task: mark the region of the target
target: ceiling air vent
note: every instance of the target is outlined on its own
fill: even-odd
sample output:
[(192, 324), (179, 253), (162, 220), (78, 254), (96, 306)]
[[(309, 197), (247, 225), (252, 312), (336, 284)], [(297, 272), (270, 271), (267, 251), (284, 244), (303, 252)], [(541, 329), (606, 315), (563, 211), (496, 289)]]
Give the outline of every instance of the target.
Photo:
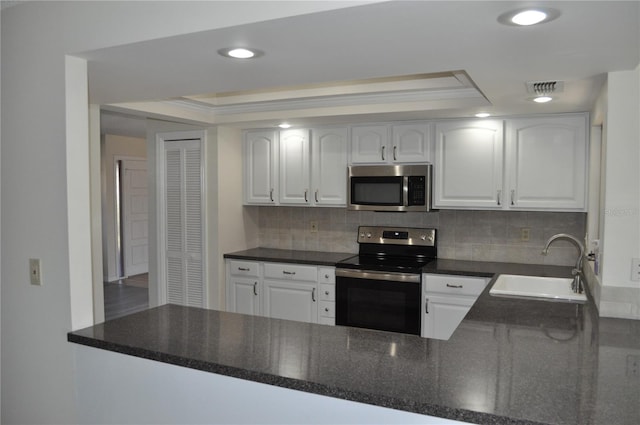
[(538, 81), (536, 82), (527, 82), (526, 84), (528, 93), (536, 95), (549, 95), (549, 94), (562, 92), (564, 88), (564, 81)]

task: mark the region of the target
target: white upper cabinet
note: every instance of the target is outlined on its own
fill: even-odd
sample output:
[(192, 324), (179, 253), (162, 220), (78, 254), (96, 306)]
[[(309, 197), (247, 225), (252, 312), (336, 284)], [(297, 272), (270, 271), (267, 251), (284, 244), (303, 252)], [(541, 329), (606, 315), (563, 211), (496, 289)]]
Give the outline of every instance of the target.
[(403, 163), (422, 162), (431, 162), (431, 151), (432, 147), (431, 138), (431, 131), (432, 125), (425, 123), (419, 123), (417, 124), (406, 124), (392, 125), (391, 130), (392, 135), (391, 158), (393, 162)]
[(431, 158), (431, 123), (413, 123), (409, 124), (367, 126), (353, 126), (351, 138), (351, 164), (413, 163), (429, 162)]
[(347, 168), (347, 151), (348, 133), (347, 128), (312, 129), (312, 151), (311, 155), (312, 183), (312, 201), (314, 205), (346, 206)]
[(499, 120), (471, 120), (467, 121), (455, 121), (436, 123), (434, 178), (434, 208), (460, 208), (501, 209), (504, 202), (503, 189), (503, 122)]
[(245, 204), (265, 205), (275, 205), (278, 198), (278, 132), (271, 130), (264, 130), (262, 131), (254, 131), (245, 133), (244, 146), (244, 200)]
[(583, 211), (586, 207), (587, 141), (587, 118), (585, 114), (553, 116), (507, 120), (507, 151), (508, 198), (509, 208), (526, 210), (541, 209), (551, 209), (557, 211)]
[(311, 202), (310, 195), (310, 147), (309, 130), (304, 129), (280, 131), (280, 176), (279, 199), (281, 204), (307, 205)]

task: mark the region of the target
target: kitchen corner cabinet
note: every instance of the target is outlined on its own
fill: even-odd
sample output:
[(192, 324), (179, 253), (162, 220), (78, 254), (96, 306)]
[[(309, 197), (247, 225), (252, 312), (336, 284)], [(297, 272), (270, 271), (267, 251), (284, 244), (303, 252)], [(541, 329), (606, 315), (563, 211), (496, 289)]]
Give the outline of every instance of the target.
[(355, 164), (416, 163), (427, 162), (431, 161), (431, 131), (432, 125), (428, 123), (412, 123), (408, 124), (353, 126), (351, 130), (351, 156), (350, 163)]
[(586, 207), (586, 186), (588, 155), (587, 136), (587, 117), (584, 113), (563, 115), (507, 120), (506, 137), (508, 203), (509, 209), (521, 209), (525, 210), (544, 209), (559, 211), (584, 211)]
[(278, 131), (266, 130), (264, 131), (253, 131), (245, 133), (243, 154), (244, 158), (244, 203), (250, 205), (275, 205), (278, 198)]
[(503, 189), (503, 151), (504, 143), (502, 120), (467, 120), (436, 123), (435, 129), (434, 194), (434, 208), (460, 208), (501, 209), (504, 202)]
[(421, 337), (448, 340), (459, 325), (484, 289), (488, 282), (487, 278), (449, 275), (423, 274), (423, 281), (422, 318)]

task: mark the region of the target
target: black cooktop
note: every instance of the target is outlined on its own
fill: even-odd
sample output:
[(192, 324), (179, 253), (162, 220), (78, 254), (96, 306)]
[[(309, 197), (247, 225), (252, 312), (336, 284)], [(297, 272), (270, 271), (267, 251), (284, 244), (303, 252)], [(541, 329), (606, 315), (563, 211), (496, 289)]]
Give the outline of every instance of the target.
[(386, 255), (355, 255), (336, 264), (336, 268), (384, 271), (412, 273), (421, 273), (423, 267), (430, 262), (435, 260), (435, 258), (425, 257), (418, 258), (390, 256)]

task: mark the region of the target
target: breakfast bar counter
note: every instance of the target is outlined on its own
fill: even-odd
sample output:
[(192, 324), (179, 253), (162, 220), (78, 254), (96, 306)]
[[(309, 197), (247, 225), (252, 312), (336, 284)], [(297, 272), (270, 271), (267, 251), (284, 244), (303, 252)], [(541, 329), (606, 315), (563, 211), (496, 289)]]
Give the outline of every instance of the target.
[[(576, 304), (489, 296), (491, 281), (448, 342), (409, 335), (338, 326), (328, 326), (172, 305), (165, 305), (69, 333), (70, 342), (193, 369), (325, 396), (470, 423), (495, 424), (640, 424), (640, 380), (637, 363), (640, 358), (640, 321), (598, 318), (594, 303)], [(490, 263), (485, 264), (439, 260), (428, 272), (492, 275), (499, 273), (566, 275), (571, 268)]]

